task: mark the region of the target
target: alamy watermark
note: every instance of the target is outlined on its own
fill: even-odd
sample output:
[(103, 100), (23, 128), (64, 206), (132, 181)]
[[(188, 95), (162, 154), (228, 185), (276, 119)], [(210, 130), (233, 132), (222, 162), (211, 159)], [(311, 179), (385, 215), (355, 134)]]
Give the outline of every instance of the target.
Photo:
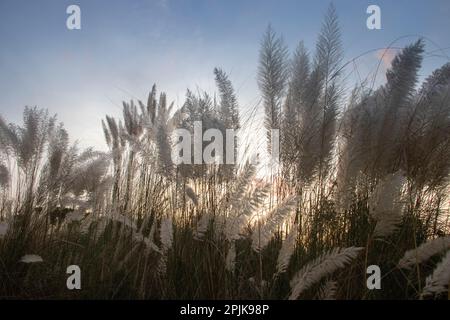
[[(172, 162), (176, 165), (185, 164), (235, 164), (241, 159), (240, 150), (237, 146), (237, 140), (236, 129), (225, 129), (225, 137), (221, 130), (214, 128), (209, 128), (203, 132), (202, 121), (194, 121), (193, 135), (189, 130), (182, 128), (175, 129), (172, 134), (174, 145), (171, 155)], [(279, 163), (280, 140), (279, 129), (271, 129), (271, 162)], [(250, 163), (256, 163), (258, 159), (255, 156), (250, 159)]]
[(79, 6), (77, 5), (71, 5), (67, 7), (66, 12), (66, 13), (70, 15), (67, 17), (66, 24), (67, 29), (72, 30), (80, 30), (81, 28), (81, 10)]
[(366, 25), (369, 30), (374, 30), (374, 29), (378, 30), (381, 29), (381, 10), (379, 6), (377, 5), (369, 5), (366, 11), (367, 14), (370, 14), (366, 21)]
[(81, 288), (81, 270), (79, 266), (77, 265), (71, 265), (67, 267), (66, 272), (66, 273), (70, 275), (67, 279), (66, 284), (67, 288), (70, 290), (80, 290)]

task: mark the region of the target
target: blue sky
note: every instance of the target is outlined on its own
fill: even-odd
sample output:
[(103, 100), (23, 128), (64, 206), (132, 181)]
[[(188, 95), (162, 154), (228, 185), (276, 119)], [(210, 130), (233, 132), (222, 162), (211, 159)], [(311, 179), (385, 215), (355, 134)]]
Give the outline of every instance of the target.
[[(178, 106), (182, 105), (186, 88), (205, 90), (214, 94), (213, 67), (220, 66), (229, 74), (237, 91), (240, 104), (245, 107), (254, 104), (259, 98), (256, 82), (256, 72), (259, 46), (262, 35), (269, 22), (281, 34), (292, 51), (301, 39), (313, 53), (315, 40), (324, 14), (330, 1), (316, 0), (312, 1), (224, 0), (87, 0), (83, 1), (47, 0), (1, 0), (0, 8), (0, 114), (9, 121), (20, 121), (23, 107), (27, 105), (47, 108), (65, 123), (73, 139), (79, 139), (82, 146), (104, 147), (100, 123), (105, 114), (117, 115), (121, 114), (121, 101), (138, 98), (145, 99), (154, 82)], [(450, 60), (450, 0), (417, 1), (395, 1), (335, 0), (335, 4), (340, 20), (346, 61), (368, 50), (386, 47), (397, 38), (410, 35), (396, 42), (395, 46), (400, 47), (415, 40), (419, 35), (425, 37), (427, 49), (422, 75)], [(349, 88), (362, 77), (373, 71), (379, 61), (380, 53), (375, 51), (355, 61), (346, 72), (346, 84)], [(67, 30), (66, 25), (66, 7), (75, 3), (81, 7), (82, 30)], [(368, 30), (366, 26), (366, 8), (370, 3), (381, 7), (382, 30)]]

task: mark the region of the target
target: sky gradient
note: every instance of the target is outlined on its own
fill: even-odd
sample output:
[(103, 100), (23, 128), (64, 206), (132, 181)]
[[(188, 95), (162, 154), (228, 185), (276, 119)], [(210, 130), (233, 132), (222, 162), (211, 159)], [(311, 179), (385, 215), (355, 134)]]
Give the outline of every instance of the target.
[[(323, 16), (330, 2), (319, 0), (310, 1), (162, 0), (147, 1), (91, 0), (80, 1), (50, 0), (29, 1), (19, 0), (1, 0), (0, 8), (0, 114), (9, 121), (20, 122), (24, 105), (38, 106), (58, 114), (58, 119), (64, 123), (72, 139), (78, 139), (82, 146), (105, 147), (100, 122), (105, 114), (121, 115), (121, 100), (145, 99), (153, 83), (157, 84), (158, 89), (167, 92), (169, 100), (179, 107), (183, 104), (186, 88), (214, 93), (213, 67), (221, 67), (229, 74), (237, 92), (240, 105), (244, 107), (254, 105), (259, 99), (256, 81), (256, 73), (261, 36), (269, 23), (285, 40), (292, 52), (301, 39), (312, 53)], [(401, 47), (423, 35), (426, 45), (426, 52), (421, 75), (426, 75), (449, 60), (450, 50), (450, 0), (417, 1), (348, 1), (334, 1), (339, 17), (345, 54), (344, 61), (348, 61), (366, 51), (385, 47), (402, 36), (393, 46)], [(346, 71), (346, 86), (350, 87), (375, 69), (382, 52), (374, 50), (352, 63)], [(379, 5), (382, 13), (382, 30), (369, 30), (366, 26), (366, 7), (371, 4)], [(81, 30), (67, 30), (66, 25), (66, 7), (75, 3), (81, 7)], [(389, 58), (382, 62), (382, 70), (389, 66)]]

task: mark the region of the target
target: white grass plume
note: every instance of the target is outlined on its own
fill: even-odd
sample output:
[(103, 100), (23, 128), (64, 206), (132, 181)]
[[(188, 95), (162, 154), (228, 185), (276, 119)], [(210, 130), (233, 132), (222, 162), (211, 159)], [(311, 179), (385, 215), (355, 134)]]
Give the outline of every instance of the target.
[(450, 248), (450, 236), (438, 238), (425, 242), (415, 249), (410, 250), (406, 252), (399, 262), (397, 267), (401, 268), (408, 269), (417, 264), (419, 264), (427, 260), (431, 257)]
[(229, 217), (229, 218), (225, 220), (225, 236), (227, 240), (232, 241), (240, 239), (243, 227), (245, 226), (249, 218), (245, 215), (237, 215), (239, 216)]
[(261, 186), (256, 187), (253, 191), (248, 202), (251, 209), (251, 210), (255, 210), (259, 208), (264, 202), (270, 192), (271, 184), (267, 183), (266, 183)]
[[(242, 200), (254, 176), (255, 176), (256, 170), (255, 166), (247, 162), (244, 166), (241, 172), (237, 178), (231, 193), (229, 197), (231, 204), (232, 209), (237, 210), (242, 207)], [(228, 203), (223, 203), (224, 206), (228, 206)]]
[(279, 274), (285, 272), (289, 264), (290, 259), (295, 249), (298, 232), (298, 226), (299, 225), (295, 224), (290, 231), (283, 243), (278, 256), (277, 265), (277, 274)]
[(154, 251), (160, 254), (162, 254), (161, 250), (160, 249), (154, 242), (154, 237), (156, 228), (156, 224), (154, 220), (153, 221), (150, 228), (150, 231), (147, 238), (143, 235), (143, 231), (144, 227), (147, 223), (151, 216), (147, 216), (139, 231), (135, 233), (133, 233), (133, 239), (136, 241), (144, 244), (147, 251)]
[(337, 283), (336, 281), (328, 280), (319, 290), (318, 299), (321, 300), (335, 300), (336, 293), (337, 289)]
[(450, 283), (450, 252), (449, 250), (442, 260), (433, 271), (433, 274), (426, 279), (426, 286), (424, 287), (422, 295), (439, 294), (447, 291)]
[(280, 128), (280, 122), (282, 98), (284, 96), (285, 86), (288, 79), (288, 50), (282, 38), (277, 35), (269, 24), (261, 44), (258, 71), (258, 85), (262, 95), (265, 114), (265, 126), (267, 130), (268, 150), (271, 155), (271, 145), (270, 130), (276, 128)]
[(232, 200), (233, 206), (233, 210), (224, 221), (225, 222), (224, 226), (225, 228), (224, 232), (227, 240), (232, 241), (236, 240), (241, 238), (244, 227), (248, 225), (248, 224), (251, 219), (252, 214), (263, 202), (264, 198), (267, 194), (267, 186), (257, 187), (251, 192), (247, 192), (244, 196), (240, 195), (240, 199), (237, 203), (235, 198)]
[(194, 231), (194, 239), (199, 240), (204, 236), (207, 231), (210, 224), (211, 218), (212, 218), (211, 214), (205, 213), (199, 220), (197, 223), (197, 226), (195, 230)]
[(350, 247), (348, 248), (335, 248), (329, 252), (324, 254), (306, 265), (298, 272), (290, 282), (291, 288), (291, 294), (289, 298), (290, 300), (294, 300), (298, 298), (300, 294), (318, 282), (324, 277), (334, 272), (338, 269), (342, 268), (356, 258), (358, 254), (363, 248), (357, 247)]
[(159, 274), (163, 276), (167, 273), (167, 269), (168, 253), (169, 249), (173, 246), (173, 222), (171, 217), (162, 217), (160, 227), (160, 231), (161, 249), (162, 253), (159, 258), (158, 263), (157, 269)]
[(374, 231), (374, 236), (378, 238), (386, 237), (392, 234), (396, 229), (402, 218), (402, 210), (401, 195), (405, 178), (400, 171), (394, 174), (386, 176), (377, 186), (371, 199), (370, 212), (371, 216), (377, 221)]
[(273, 210), (269, 214), (267, 220), (260, 228), (260, 230), (254, 230), (252, 238), (252, 247), (255, 251), (259, 251), (266, 247), (272, 238), (273, 235), (276, 230), (285, 220), (295, 207), (298, 199), (294, 196), (290, 196), (279, 205)]
[(173, 223), (171, 218), (169, 217), (165, 217), (167, 218), (162, 218), (161, 223), (160, 229), (161, 245), (164, 252), (165, 252), (171, 248), (173, 243)]
[(26, 254), (28, 255), (24, 255), (20, 260), (20, 262), (27, 263), (38, 263), (43, 262), (43, 258), (38, 255), (32, 254)]

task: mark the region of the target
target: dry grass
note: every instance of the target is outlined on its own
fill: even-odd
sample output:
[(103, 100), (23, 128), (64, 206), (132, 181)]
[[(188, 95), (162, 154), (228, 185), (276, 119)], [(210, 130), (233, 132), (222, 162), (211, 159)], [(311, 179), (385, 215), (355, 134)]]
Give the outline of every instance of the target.
[[(281, 129), (280, 166), (267, 170), (259, 165), (173, 165), (171, 131), (180, 127), (192, 132), (195, 121), (202, 121), (203, 128), (238, 129), (254, 119), (251, 112), (248, 120), (241, 114), (233, 87), (224, 71), (214, 70), (219, 93), (217, 101), (206, 94), (187, 93), (186, 102), (180, 110), (173, 111), (164, 93), (158, 97), (155, 86), (146, 101), (124, 102), (122, 120), (107, 116), (102, 125), (109, 151), (105, 153), (79, 149), (70, 143), (66, 131), (44, 110), (25, 108), (23, 125), (8, 124), (0, 117), (0, 298), (207, 299), (315, 299), (440, 298), (448, 291), (449, 274), (448, 211), (446, 207), (450, 166), (450, 64), (434, 72), (417, 91), (417, 77), (425, 45), (419, 40), (398, 54), (387, 74), (387, 83), (376, 90), (355, 90), (351, 100), (345, 100), (341, 86), (342, 54), (338, 22), (332, 7), (325, 18), (313, 59), (301, 43), (290, 63), (286, 46), (272, 29), (267, 30), (262, 43), (258, 83), (260, 87), (267, 129)], [(82, 291), (66, 290), (66, 267), (73, 264), (79, 265), (82, 272)], [(382, 290), (367, 290), (366, 285), (366, 267), (374, 263), (382, 269)], [(441, 263), (438, 258), (447, 252)]]

